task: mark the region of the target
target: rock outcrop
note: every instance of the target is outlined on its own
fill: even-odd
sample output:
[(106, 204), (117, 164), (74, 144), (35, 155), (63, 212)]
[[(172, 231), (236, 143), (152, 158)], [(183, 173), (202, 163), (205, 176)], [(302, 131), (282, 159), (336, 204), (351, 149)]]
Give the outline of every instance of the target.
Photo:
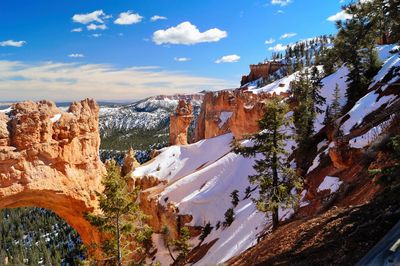
[(99, 242), (100, 236), (84, 217), (85, 213), (97, 210), (97, 201), (95, 191), (101, 191), (101, 178), (105, 170), (99, 158), (99, 150), (100, 140), (98, 128), (98, 118), (99, 108), (94, 100), (87, 100), (71, 104), (67, 112), (58, 109), (53, 102), (43, 101), (37, 103), (31, 102), (15, 103), (8, 114), (0, 114), (0, 208), (8, 208), (30, 206), (46, 208), (53, 211), (68, 222), (78, 232), (85, 243)]
[(261, 119), (265, 111), (264, 108), (264, 104), (269, 98), (277, 96), (265, 93), (255, 94), (241, 90), (235, 90), (233, 91), (228, 91), (210, 92), (205, 95), (200, 114), (197, 120), (194, 136), (194, 142), (204, 139), (210, 138), (231, 132), (232, 132), (236, 139), (242, 139), (246, 134), (250, 134), (255, 132), (259, 129), (257, 121)]
[(170, 118), (170, 145), (184, 145), (188, 143), (187, 139), (188, 137), (187, 135), (188, 129), (193, 119), (193, 109), (191, 103), (181, 99), (178, 104), (175, 114), (172, 114)]
[(132, 148), (131, 148), (125, 156), (121, 170), (121, 174), (124, 176), (125, 176), (131, 173), (135, 170), (136, 167), (140, 166), (140, 163), (136, 160), (134, 152)]
[(261, 78), (266, 79), (272, 74), (282, 67), (283, 66), (281, 62), (277, 62), (271, 61), (272, 62), (268, 62), (250, 65), (250, 71), (249, 75), (246, 75), (242, 76), (241, 85), (242, 86), (250, 82), (255, 81)]

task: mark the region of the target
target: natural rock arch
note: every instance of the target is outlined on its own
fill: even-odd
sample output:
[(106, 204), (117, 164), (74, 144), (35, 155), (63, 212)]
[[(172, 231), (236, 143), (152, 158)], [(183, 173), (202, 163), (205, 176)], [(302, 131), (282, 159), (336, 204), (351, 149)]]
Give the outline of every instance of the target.
[(101, 178), (104, 173), (105, 169), (99, 158), (99, 150), (100, 140), (98, 126), (98, 120), (99, 108), (94, 100), (87, 99), (83, 101), (72, 103), (67, 111), (63, 111), (56, 107), (54, 103), (47, 101), (35, 102), (26, 102), (14, 104), (8, 112), (0, 113), (0, 208), (29, 207), (40, 207), (48, 209), (60, 216), (76, 230), (85, 244), (98, 243), (100, 239), (100, 235), (84, 217), (85, 213), (99, 211), (95, 191), (101, 191)]

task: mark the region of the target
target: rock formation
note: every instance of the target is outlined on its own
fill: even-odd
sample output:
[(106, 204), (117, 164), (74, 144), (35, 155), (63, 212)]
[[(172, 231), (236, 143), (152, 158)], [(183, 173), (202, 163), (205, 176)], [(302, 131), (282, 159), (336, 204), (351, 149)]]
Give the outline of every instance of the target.
[(172, 114), (170, 118), (170, 145), (183, 145), (187, 144), (187, 134), (189, 126), (193, 119), (193, 109), (191, 104), (186, 102), (187, 101), (180, 99), (175, 114)]
[(121, 170), (121, 174), (124, 176), (125, 176), (134, 171), (136, 167), (140, 166), (140, 163), (136, 160), (135, 155), (133, 149), (130, 149), (128, 153), (125, 155), (123, 163)]
[(97, 203), (95, 191), (101, 191), (101, 178), (104, 173), (104, 167), (99, 158), (99, 148), (100, 140), (98, 128), (98, 118), (99, 108), (94, 100), (86, 100), (72, 104), (67, 112), (58, 109), (53, 102), (46, 101), (17, 103), (13, 105), (10, 112), (6, 114), (0, 114), (0, 208), (8, 208), (29, 206), (46, 208), (53, 211), (68, 222), (78, 232), (85, 243), (99, 242), (100, 236), (84, 218), (85, 213), (97, 210)]
[(258, 121), (264, 115), (264, 102), (272, 97), (272, 95), (263, 93), (259, 94), (248, 93), (241, 90), (235, 90), (233, 91), (228, 91), (210, 92), (205, 95), (201, 111), (197, 121), (194, 136), (194, 141), (210, 138), (230, 132), (238, 139), (242, 139), (247, 134), (255, 133), (258, 129)]
[(270, 61), (272, 62), (268, 62), (250, 65), (250, 71), (249, 75), (246, 75), (242, 76), (241, 85), (242, 86), (250, 82), (255, 81), (261, 78), (266, 79), (272, 74), (282, 67), (282, 63), (278, 62)]

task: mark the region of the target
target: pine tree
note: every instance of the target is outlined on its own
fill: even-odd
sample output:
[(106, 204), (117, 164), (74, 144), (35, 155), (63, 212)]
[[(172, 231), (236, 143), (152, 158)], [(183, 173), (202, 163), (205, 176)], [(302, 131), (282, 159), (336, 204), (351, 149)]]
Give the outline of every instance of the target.
[(318, 70), (315, 68), (311, 79), (307, 70), (300, 72), (294, 81), (290, 85), (290, 91), (292, 96), (292, 100), (294, 104), (293, 113), (293, 117), (296, 135), (295, 138), (297, 144), (296, 155), (296, 160), (298, 168), (307, 168), (304, 164), (306, 160), (304, 154), (309, 150), (312, 143), (312, 137), (314, 133), (314, 124), (317, 114), (323, 112), (320, 106), (326, 101), (320, 94), (321, 85), (319, 78)]
[(235, 218), (234, 208), (233, 210), (233, 208), (229, 208), (229, 210), (228, 208), (224, 215), (225, 217), (225, 221), (223, 222), (223, 226), (225, 227), (229, 227), (233, 222)]
[(232, 205), (235, 207), (237, 206), (239, 202), (239, 197), (238, 195), (239, 191), (237, 190), (233, 190), (235, 191), (232, 191), (231, 195), (230, 193), (231, 201)]
[(311, 71), (311, 77), (310, 79), (312, 87), (311, 94), (311, 98), (313, 105), (313, 112), (316, 114), (320, 114), (324, 112), (321, 108), (321, 106), (325, 104), (326, 101), (324, 97), (321, 96), (321, 90), (323, 86), (322, 82), (321, 81), (321, 77), (318, 68), (314, 66)]
[(213, 228), (214, 227), (212, 227), (210, 222), (208, 222), (204, 227), (202, 230), (201, 235), (199, 237), (200, 242), (199, 242), (198, 246), (202, 246), (201, 245), (209, 234), (210, 234)]
[(122, 245), (122, 242), (131, 239), (136, 240), (137, 247), (135, 251), (143, 256), (144, 243), (149, 240), (152, 232), (148, 225), (145, 224), (146, 216), (142, 213), (136, 200), (139, 190), (136, 189), (131, 192), (129, 191), (128, 178), (121, 176), (121, 170), (115, 161), (110, 161), (107, 166), (107, 172), (103, 179), (102, 183), (104, 187), (103, 193), (98, 193), (99, 203), (102, 214), (96, 215), (91, 214), (87, 216), (88, 220), (100, 230), (110, 236), (103, 242), (101, 247), (107, 257), (106, 263), (110, 265), (121, 265), (125, 256), (129, 256), (132, 251)]
[(242, 146), (237, 142), (233, 142), (233, 151), (247, 157), (255, 157), (257, 154), (262, 155), (263, 159), (256, 159), (254, 167), (256, 174), (249, 177), (250, 182), (257, 185), (259, 189), (259, 198), (253, 199), (258, 210), (265, 212), (267, 216), (272, 212), (272, 225), (273, 229), (277, 228), (279, 220), (279, 206), (292, 206), (298, 202), (298, 197), (293, 195), (290, 192), (292, 188), (301, 189), (302, 185), (301, 179), (295, 173), (288, 165), (287, 158), (287, 153), (285, 150), (285, 142), (291, 137), (287, 135), (286, 130), (289, 125), (289, 119), (285, 118), (288, 111), (288, 105), (279, 98), (275, 98), (267, 102), (263, 118), (258, 122), (260, 131), (254, 134), (249, 137), (254, 145), (249, 147)]
[(335, 40), (335, 51), (341, 61), (344, 62), (349, 69), (348, 80), (347, 78), (348, 86), (346, 93), (347, 100), (346, 110), (350, 108), (360, 98), (367, 92), (368, 85), (378, 69), (380, 64), (375, 48), (375, 41), (377, 37), (376, 32), (376, 23), (368, 14), (368, 4), (353, 3), (344, 7), (345, 12), (352, 16), (352, 18), (344, 22), (338, 20), (337, 25), (339, 31)]
[(173, 241), (172, 242), (173, 245), (175, 249), (179, 252), (177, 258), (173, 260), (179, 264), (177, 265), (185, 265), (186, 263), (187, 257), (191, 249), (191, 245), (189, 242), (191, 236), (190, 233), (189, 229), (186, 227), (181, 227), (179, 233), (179, 238)]

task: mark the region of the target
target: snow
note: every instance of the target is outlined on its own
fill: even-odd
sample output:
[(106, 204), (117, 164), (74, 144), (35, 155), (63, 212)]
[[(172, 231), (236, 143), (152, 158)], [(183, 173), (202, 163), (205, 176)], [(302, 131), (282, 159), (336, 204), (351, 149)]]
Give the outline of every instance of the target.
[(337, 177), (327, 176), (326, 175), (323, 181), (319, 186), (317, 190), (317, 192), (320, 192), (324, 190), (330, 190), (331, 193), (335, 193), (343, 182)]
[[(351, 117), (345, 121), (341, 127), (344, 133), (345, 134), (349, 134), (351, 129), (356, 126), (361, 124), (365, 116), (379, 109), (382, 105), (387, 104), (389, 105), (395, 101), (398, 98), (394, 95), (387, 95), (379, 98), (378, 91), (372, 90), (367, 94), (363, 97), (357, 101), (353, 108), (346, 114)], [(387, 59), (378, 73), (374, 78), (369, 88), (372, 89), (377, 83), (382, 81), (387, 74), (395, 67), (400, 67), (400, 58), (399, 54), (394, 54)], [(395, 73), (395, 77), (391, 80), (386, 83), (381, 89), (383, 91), (392, 83), (398, 79), (398, 73)]]
[(60, 119), (62, 115), (63, 114), (57, 114), (55, 115), (51, 118), (50, 119), (52, 123), (54, 123), (60, 120)]
[[(323, 154), (327, 155), (330, 147), (329, 145), (325, 150), (317, 155), (314, 159), (312, 164), (309, 169), (308, 168), (307, 174), (311, 172), (317, 168), (320, 164), (321, 155)], [(325, 146), (327, 143), (326, 141)]]
[(135, 169), (132, 176), (144, 176), (148, 175), (156, 177), (162, 180), (166, 180), (173, 182), (178, 179), (185, 176), (214, 161), (231, 151), (230, 144), (233, 138), (232, 134), (227, 134), (214, 138), (200, 141), (193, 144), (182, 146), (173, 146), (162, 149), (160, 154), (149, 163)]
[[(393, 67), (397, 67), (400, 66), (400, 58), (398, 54), (394, 54), (396, 55), (392, 55), (389, 59), (388, 58), (385, 62), (383, 66), (378, 73), (374, 78), (373, 82), (370, 84), (369, 89), (370, 89), (383, 79), (389, 72)], [(387, 83), (390, 84), (390, 82)], [(387, 85), (384, 86), (387, 87)]]
[(327, 105), (331, 105), (334, 99), (333, 94), (337, 84), (339, 88), (340, 104), (343, 107), (345, 103), (345, 93), (348, 86), (346, 80), (347, 80), (347, 76), (349, 72), (348, 68), (342, 65), (337, 71), (321, 80), (323, 86), (321, 89), (321, 96), (325, 98), (325, 104), (320, 107), (323, 112), (320, 114), (318, 114), (314, 123), (314, 128), (316, 132), (320, 131), (324, 125), (323, 124), (326, 114), (326, 109)]
[(380, 60), (384, 61), (391, 57), (393, 55), (391, 52), (396, 50), (400, 48), (400, 46), (395, 44), (391, 44), (387, 45), (380, 45), (376, 47)]
[(234, 112), (221, 112), (219, 119), (220, 119), (220, 122), (218, 126), (219, 128), (223, 128), (221, 127), (229, 120), (233, 113)]
[(12, 109), (10, 106), (9, 108), (1, 110), (0, 109), (0, 113), (8, 113), (12, 111)]
[[(159, 198), (159, 204), (174, 203), (182, 214), (190, 214), (194, 217), (189, 225), (196, 226), (204, 226), (209, 221), (214, 228), (204, 242), (205, 244), (218, 239), (207, 253), (196, 265), (213, 265), (222, 263), (235, 256), (257, 243), (257, 236), (267, 227), (271, 225), (271, 219), (266, 217), (264, 213), (258, 212), (251, 198), (257, 197), (257, 191), (252, 192), (251, 197), (244, 200), (247, 186), (255, 187), (249, 183), (248, 176), (254, 173), (254, 158), (245, 158), (230, 151), (231, 133), (213, 138), (204, 140), (197, 143), (180, 147), (174, 146), (162, 149), (161, 154), (148, 164), (135, 169), (134, 176), (150, 174), (169, 181)], [(234, 208), (235, 220), (229, 227), (223, 228), (224, 214), (227, 209), (232, 207), (230, 193), (237, 189), (239, 193), (239, 204)], [(293, 210), (280, 208), (280, 219), (287, 219), (293, 214)], [(244, 141), (242, 145), (250, 145), (249, 141)], [(221, 226), (217, 231), (216, 226), (219, 221)], [(158, 260), (163, 259), (157, 255)], [(155, 170), (159, 166), (159, 172)], [(161, 252), (165, 254), (165, 250)]]
[(328, 145), (328, 140), (325, 140), (321, 141), (321, 142), (317, 144), (317, 151), (319, 151), (324, 147), (327, 145)]
[(387, 125), (391, 123), (395, 115), (391, 115), (393, 116), (386, 121), (370, 129), (369, 131), (362, 135), (354, 138), (349, 141), (349, 143), (350, 147), (355, 148), (359, 148), (357, 149), (363, 148), (367, 146), (379, 136), (384, 130)]
[(298, 74), (298, 72), (296, 72), (291, 75), (285, 77), (275, 81), (263, 87), (249, 90), (256, 94), (261, 93), (277, 94), (278, 95), (289, 90), (290, 86), (290, 83), (295, 79)]
[(388, 103), (396, 99), (396, 96), (392, 95), (382, 97), (377, 101), (379, 95), (374, 92), (376, 91), (372, 91), (366, 95), (359, 100), (357, 102), (354, 106), (347, 114), (351, 117), (345, 121), (341, 127), (344, 134), (349, 134), (351, 129), (355, 126), (361, 124), (365, 116), (370, 113), (377, 110), (383, 105)]

